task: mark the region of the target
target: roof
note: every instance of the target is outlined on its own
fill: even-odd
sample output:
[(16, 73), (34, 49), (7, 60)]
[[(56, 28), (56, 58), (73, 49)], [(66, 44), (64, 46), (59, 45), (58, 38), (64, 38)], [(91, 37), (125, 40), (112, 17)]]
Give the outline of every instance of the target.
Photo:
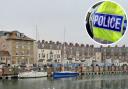
[(0, 51), (0, 56), (10, 56), (9, 52), (7, 51)]
[(5, 36), (6, 33), (8, 33), (8, 31), (0, 31), (0, 36)]
[[(34, 39), (30, 38), (22, 33), (21, 33), (17, 31), (10, 31), (12, 32), (6, 31), (0, 31), (0, 36), (7, 36), (8, 33), (9, 35), (7, 38), (7, 40), (18, 40), (31, 41), (36, 41)], [(18, 34), (18, 35), (17, 36), (17, 34)]]
[(12, 38), (7, 38), (7, 40), (20, 40), (31, 41), (35, 41), (35, 40), (30, 38), (26, 36), (25, 37), (19, 38), (20, 37)]

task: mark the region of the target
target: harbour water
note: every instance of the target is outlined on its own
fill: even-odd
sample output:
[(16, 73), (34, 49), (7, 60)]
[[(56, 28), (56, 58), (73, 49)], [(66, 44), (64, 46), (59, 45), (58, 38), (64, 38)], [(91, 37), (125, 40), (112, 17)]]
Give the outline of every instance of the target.
[(57, 79), (48, 78), (46, 77), (42, 78), (28, 79), (20, 79), (16, 80), (18, 79), (4, 80), (0, 80), (0, 89), (128, 89), (128, 75), (96, 75), (92, 76), (93, 75), (89, 76), (84, 76), (76, 78)]

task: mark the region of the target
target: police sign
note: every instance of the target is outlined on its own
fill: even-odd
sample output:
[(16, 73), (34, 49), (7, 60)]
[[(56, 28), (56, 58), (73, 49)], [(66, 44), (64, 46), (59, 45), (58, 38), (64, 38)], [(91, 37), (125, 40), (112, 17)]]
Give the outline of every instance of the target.
[(94, 13), (93, 20), (93, 26), (100, 28), (103, 28), (107, 30), (119, 31), (120, 33), (122, 26), (123, 20), (123, 16), (114, 15), (99, 13)]
[(92, 5), (92, 7), (88, 13), (86, 19), (87, 22), (86, 25), (87, 30), (92, 39), (99, 43), (106, 44), (111, 44), (118, 41), (122, 38), (126, 30), (127, 26), (127, 17), (125, 12), (122, 7), (118, 4), (110, 0), (106, 0), (104, 1), (96, 3), (93, 7)]

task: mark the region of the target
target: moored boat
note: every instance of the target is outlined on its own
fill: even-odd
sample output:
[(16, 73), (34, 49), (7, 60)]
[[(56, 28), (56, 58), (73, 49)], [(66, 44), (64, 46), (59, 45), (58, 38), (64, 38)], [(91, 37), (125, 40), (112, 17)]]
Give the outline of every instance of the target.
[(47, 76), (47, 72), (43, 72), (33, 71), (26, 71), (28, 72), (23, 72), (18, 74), (18, 77), (21, 78), (33, 78), (46, 77)]
[(76, 77), (80, 74), (77, 72), (67, 71), (63, 71), (61, 72), (53, 72), (53, 78), (61, 78), (72, 77)]

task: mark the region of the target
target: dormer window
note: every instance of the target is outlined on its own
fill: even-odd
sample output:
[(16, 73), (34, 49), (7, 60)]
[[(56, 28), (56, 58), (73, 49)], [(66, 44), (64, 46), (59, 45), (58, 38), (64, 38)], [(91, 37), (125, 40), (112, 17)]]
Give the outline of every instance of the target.
[(24, 35), (24, 34), (22, 33), (20, 34), (23, 39)]
[(16, 32), (18, 33), (16, 33), (17, 37), (20, 37), (20, 33)]
[(9, 34), (7, 32), (6, 36), (9, 37)]

